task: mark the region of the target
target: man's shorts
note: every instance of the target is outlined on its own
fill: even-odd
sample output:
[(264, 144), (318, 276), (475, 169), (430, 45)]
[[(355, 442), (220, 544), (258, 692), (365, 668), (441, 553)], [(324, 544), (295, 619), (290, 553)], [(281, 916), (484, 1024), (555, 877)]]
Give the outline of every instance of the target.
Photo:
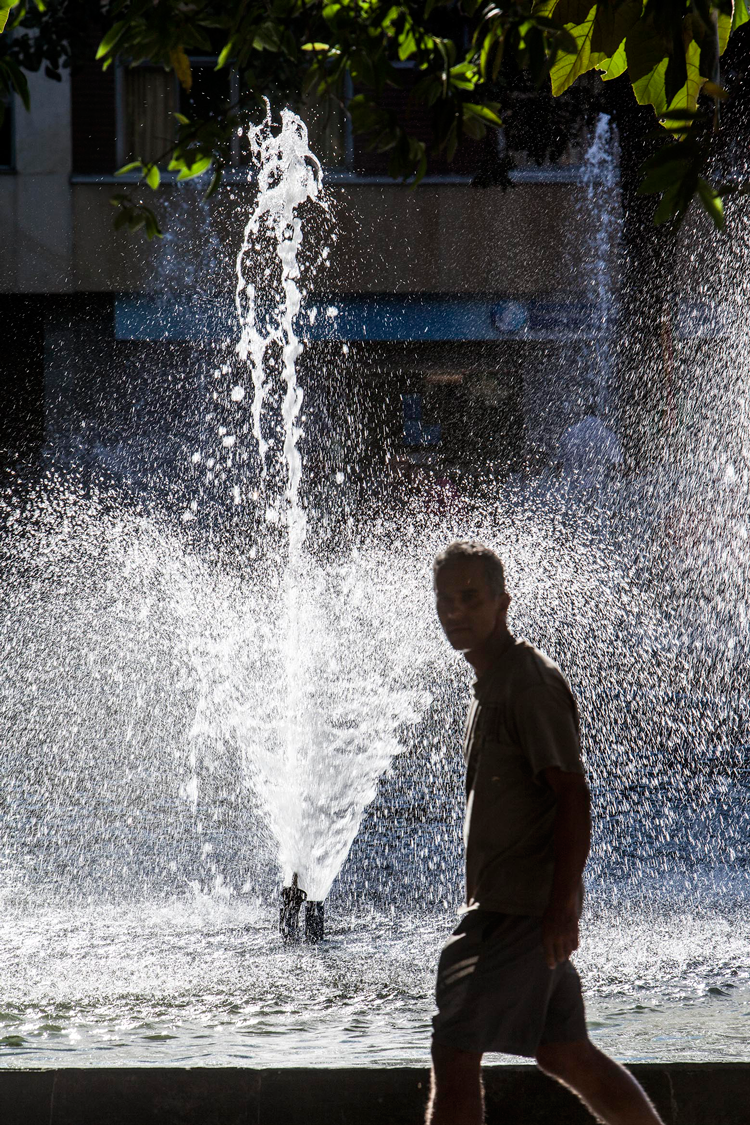
[(466, 913), (444, 947), (439, 961), (436, 994), (438, 1013), (433, 1019), (434, 1037), (437, 1042), (470, 1052), (496, 1052), (533, 1057), (541, 1044), (578, 1041), (587, 1038), (584, 1007), (579, 976), (569, 960), (549, 970), (542, 949), (542, 918), (498, 913), (475, 909)]

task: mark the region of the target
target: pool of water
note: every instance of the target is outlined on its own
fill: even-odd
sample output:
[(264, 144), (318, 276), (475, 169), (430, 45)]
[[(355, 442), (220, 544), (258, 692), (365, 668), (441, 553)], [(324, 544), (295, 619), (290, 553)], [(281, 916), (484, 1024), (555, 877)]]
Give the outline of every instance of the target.
[[(434, 966), (439, 949), (452, 924), (452, 914), (331, 913), (327, 940), (318, 947), (283, 947), (276, 933), (275, 912), (236, 896), (195, 894), (154, 904), (29, 907), (22, 899), (5, 905), (0, 923), (0, 1067), (125, 1066), (395, 1066), (428, 1064)], [(744, 911), (672, 912), (642, 908), (598, 917), (595, 904), (586, 918), (577, 963), (584, 981), (591, 1038), (622, 1061), (750, 1060), (750, 919)]]

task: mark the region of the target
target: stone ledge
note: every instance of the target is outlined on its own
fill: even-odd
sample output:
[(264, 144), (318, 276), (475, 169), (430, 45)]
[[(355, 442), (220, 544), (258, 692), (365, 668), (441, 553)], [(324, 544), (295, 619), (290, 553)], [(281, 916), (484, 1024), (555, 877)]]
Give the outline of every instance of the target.
[[(430, 1077), (426, 1069), (295, 1069), (261, 1070), (220, 1068), (105, 1068), (45, 1070), (0, 1070), (0, 1120), (3, 1125), (421, 1125)], [(630, 1068), (651, 1096), (668, 1125), (747, 1125), (750, 1063), (707, 1063), (703, 1064), (639, 1064)], [(487, 1125), (590, 1125), (592, 1119), (573, 1096), (530, 1066), (502, 1066), (485, 1068)]]

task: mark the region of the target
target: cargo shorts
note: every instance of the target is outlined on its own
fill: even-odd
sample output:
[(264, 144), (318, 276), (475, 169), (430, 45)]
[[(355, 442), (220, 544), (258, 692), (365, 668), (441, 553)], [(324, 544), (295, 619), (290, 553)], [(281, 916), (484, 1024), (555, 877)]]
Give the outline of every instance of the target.
[(587, 1038), (584, 1007), (579, 976), (569, 959), (551, 970), (547, 965), (542, 944), (542, 919), (473, 909), (464, 915), (443, 949), (439, 962), (436, 991), (437, 1013), (433, 1020), (434, 1041), (470, 1052), (494, 1052), (533, 1057), (541, 1044), (579, 1041)]

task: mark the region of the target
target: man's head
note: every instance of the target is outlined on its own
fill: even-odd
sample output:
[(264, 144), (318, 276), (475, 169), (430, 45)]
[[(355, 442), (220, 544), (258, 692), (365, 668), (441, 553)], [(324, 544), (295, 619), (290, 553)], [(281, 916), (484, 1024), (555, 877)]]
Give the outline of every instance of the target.
[(491, 549), (474, 541), (459, 541), (451, 544), (435, 558), (433, 565), (433, 577), (438, 617), (451, 645), (459, 651), (466, 653), (482, 648), (494, 639), (500, 639), (507, 630), (506, 619), (510, 598), (505, 589), (504, 569), (501, 560)]

